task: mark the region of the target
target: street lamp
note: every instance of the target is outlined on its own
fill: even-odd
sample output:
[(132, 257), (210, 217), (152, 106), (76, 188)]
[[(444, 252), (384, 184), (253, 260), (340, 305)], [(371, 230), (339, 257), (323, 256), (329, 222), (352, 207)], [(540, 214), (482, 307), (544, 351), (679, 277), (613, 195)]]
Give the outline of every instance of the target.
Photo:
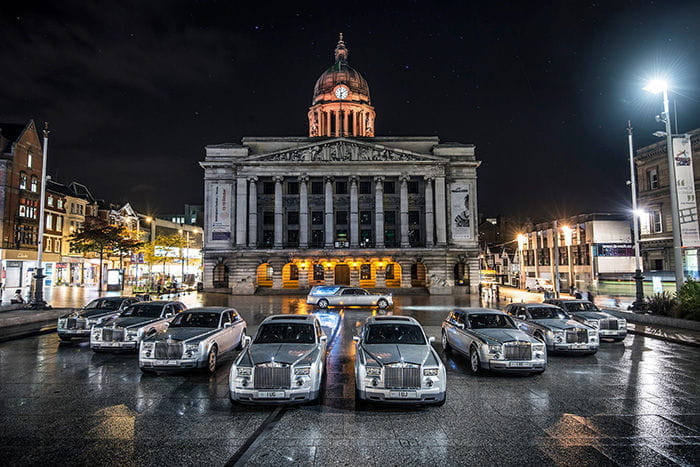
[(43, 296), (44, 278), (42, 262), (43, 258), (43, 239), (46, 221), (45, 216), (45, 204), (47, 176), (47, 157), (48, 137), (49, 131), (47, 122), (45, 122), (45, 127), (43, 131), (44, 140), (43, 151), (40, 196), (39, 223), (37, 249), (37, 258), (35, 280), (35, 290), (34, 298), (30, 305), (31, 309), (45, 309), (49, 307)]
[(680, 221), (676, 188), (676, 174), (672, 146), (672, 134), (670, 122), (670, 118), (668, 94), (668, 85), (666, 81), (659, 79), (654, 79), (647, 84), (643, 89), (654, 94), (662, 93), (664, 110), (662, 114), (656, 117), (657, 121), (665, 123), (665, 127), (670, 184), (669, 182), (671, 206), (674, 262), (676, 285), (676, 290), (679, 291), (685, 280), (683, 269), (683, 262), (681, 246)]
[(525, 280), (525, 273), (523, 255), (523, 251), (527, 243), (527, 236), (521, 233), (517, 235), (518, 247), (519, 251), (520, 263), (520, 288), (524, 290), (526, 285)]
[(634, 277), (635, 283), (635, 300), (632, 304), (632, 310), (644, 309), (644, 301), (643, 280), (639, 241), (639, 222), (638, 224), (639, 210), (637, 205), (636, 186), (636, 175), (634, 167), (634, 156), (632, 132), (631, 121), (628, 121), (628, 138), (630, 169), (630, 183), (632, 199), (633, 223), (634, 244), (635, 256), (635, 273)]

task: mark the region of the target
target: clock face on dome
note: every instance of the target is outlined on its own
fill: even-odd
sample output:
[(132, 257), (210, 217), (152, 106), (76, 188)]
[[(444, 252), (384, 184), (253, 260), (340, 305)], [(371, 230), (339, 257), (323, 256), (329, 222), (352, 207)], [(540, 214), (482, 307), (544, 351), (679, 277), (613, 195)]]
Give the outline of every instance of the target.
[(349, 89), (345, 86), (338, 86), (335, 90), (335, 96), (339, 99), (345, 99), (349, 94)]

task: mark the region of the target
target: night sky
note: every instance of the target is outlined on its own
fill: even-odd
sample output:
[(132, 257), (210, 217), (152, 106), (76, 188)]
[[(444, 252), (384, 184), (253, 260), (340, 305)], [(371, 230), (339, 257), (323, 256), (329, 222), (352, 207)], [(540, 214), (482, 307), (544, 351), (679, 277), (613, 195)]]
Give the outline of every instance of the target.
[(376, 133), (380, 136), (439, 136), (441, 140), (476, 144), (479, 161), (479, 209), (482, 214), (542, 219), (585, 212), (625, 210), (629, 203), (626, 121), (633, 120), (636, 148), (657, 141), (650, 133), (662, 129), (653, 119), (661, 110), (661, 98), (641, 91), (646, 79), (662, 72), (673, 85), (679, 132), (700, 128), (700, 2), (633, 1), (615, 2), (322, 2), (211, 2), (26, 2), (0, 6), (0, 56), (2, 60), (0, 122), (50, 121), (49, 173), (60, 182), (76, 180), (88, 185), (96, 197), (116, 202), (130, 201), (140, 211), (154, 215), (181, 211), (183, 203), (202, 204), (203, 173), (198, 165), (207, 143), (238, 142), (244, 136), (307, 136), (307, 113), (315, 80), (331, 63), (338, 32), (343, 32), (350, 52), (349, 63), (367, 79), (377, 114)]

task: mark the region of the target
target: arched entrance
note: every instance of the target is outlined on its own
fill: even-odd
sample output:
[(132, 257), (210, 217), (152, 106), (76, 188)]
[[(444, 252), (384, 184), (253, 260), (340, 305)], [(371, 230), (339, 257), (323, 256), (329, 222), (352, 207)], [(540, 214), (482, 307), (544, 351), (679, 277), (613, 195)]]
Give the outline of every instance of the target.
[(397, 263), (388, 263), (386, 267), (385, 274), (385, 281), (386, 287), (397, 288), (401, 286), (401, 266)]
[(349, 265), (342, 263), (335, 265), (335, 285), (350, 285), (350, 269)]
[(256, 272), (257, 284), (258, 287), (272, 287), (273, 281), (273, 270), (272, 266), (268, 263), (264, 263), (259, 265)]
[(213, 288), (229, 288), (229, 267), (222, 262), (218, 262), (215, 266), (213, 270)]
[(426, 287), (427, 285), (426, 281), (427, 275), (427, 269), (423, 263), (419, 262), (411, 264), (411, 287)]
[(366, 288), (371, 288), (375, 287), (375, 278), (376, 274), (375, 269), (371, 263), (362, 263), (359, 268), (359, 283), (361, 287)]
[(299, 288), (299, 270), (297, 265), (293, 263), (288, 263), (283, 266), (282, 273), (282, 284), (283, 288)]
[(469, 286), (468, 266), (463, 262), (459, 262), (455, 264), (453, 270), (453, 274), (454, 284), (457, 286)]

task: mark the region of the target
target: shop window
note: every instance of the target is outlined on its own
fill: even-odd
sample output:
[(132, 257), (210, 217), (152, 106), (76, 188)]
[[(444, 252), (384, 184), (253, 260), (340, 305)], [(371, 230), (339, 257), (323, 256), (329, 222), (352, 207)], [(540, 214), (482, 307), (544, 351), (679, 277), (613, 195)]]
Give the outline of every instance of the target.
[(313, 269), (313, 280), (316, 281), (323, 281), (324, 279), (324, 269), (323, 265), (319, 264), (314, 264)]
[(369, 264), (362, 264), (360, 267), (360, 280), (371, 280), (371, 265)]
[(295, 281), (299, 280), (299, 275), (298, 266), (294, 264), (291, 264), (289, 268), (289, 275), (290, 273), (289, 280), (291, 281)]
[(393, 262), (391, 263), (386, 266), (385, 278), (388, 280), (393, 280), (395, 271)]

